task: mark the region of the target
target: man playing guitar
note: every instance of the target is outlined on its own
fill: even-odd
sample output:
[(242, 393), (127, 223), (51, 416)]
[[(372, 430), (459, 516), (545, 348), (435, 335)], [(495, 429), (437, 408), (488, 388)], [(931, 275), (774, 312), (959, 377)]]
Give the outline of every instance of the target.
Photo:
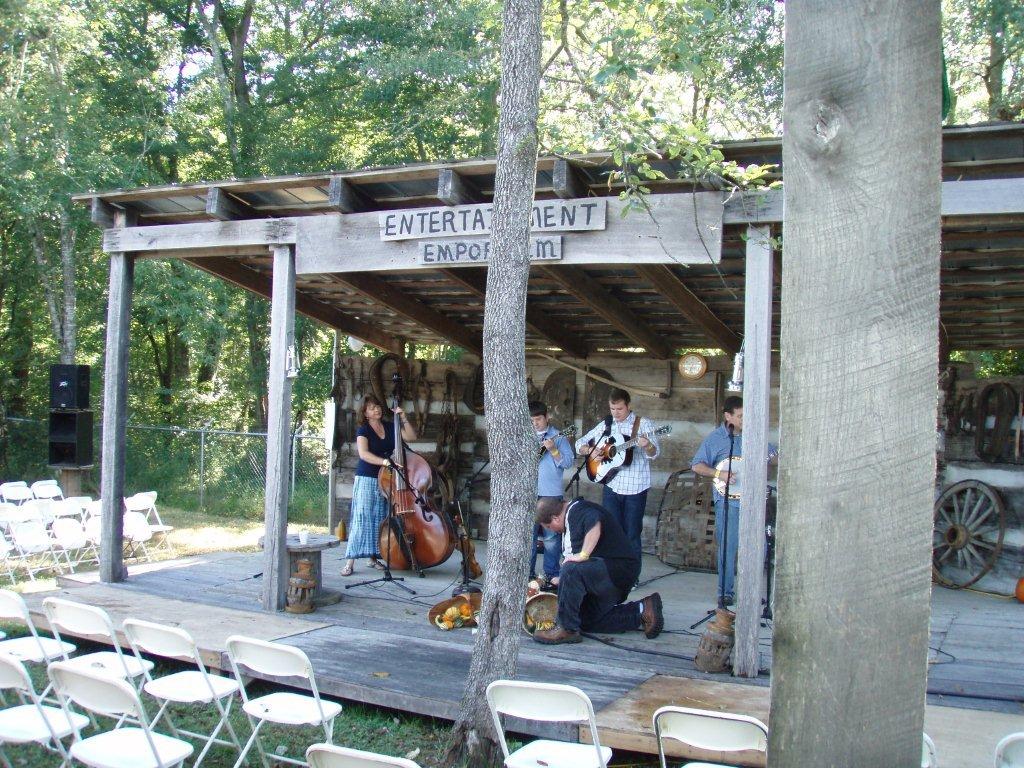
[(609, 395), (609, 416), (576, 441), (575, 448), (580, 455), (588, 456), (600, 438), (613, 430), (628, 438), (636, 435), (649, 434), (651, 438), (639, 436), (628, 465), (623, 465), (618, 472), (603, 488), (602, 506), (610, 512), (621, 525), (638, 558), (641, 554), (641, 538), (646, 501), (651, 482), (650, 462), (657, 458), (660, 451), (653, 423), (648, 419), (637, 416), (630, 408), (630, 394), (623, 389), (613, 389)]
[[(734, 604), (735, 574), (739, 535), (739, 513), (740, 501), (738, 497), (740, 460), (742, 455), (743, 405), (742, 397), (730, 396), (723, 402), (723, 413), (724, 423), (709, 434), (701, 444), (691, 462), (691, 469), (695, 474), (713, 479), (713, 496), (716, 522), (717, 564), (719, 575), (719, 604), (727, 606)], [(778, 453), (776, 446), (769, 444), (769, 460), (775, 462)], [(731, 442), (732, 446), (733, 469), (731, 475), (727, 468)], [(728, 499), (722, 494), (726, 484), (730, 486)], [(723, 534), (727, 545), (722, 547)]]
[[(532, 400), (529, 404), (532, 425), (540, 445), (539, 453), (537, 500), (548, 498), (562, 501), (564, 470), (573, 466), (574, 458), (571, 444), (564, 434), (549, 424), (546, 403)], [(557, 584), (560, 571), (560, 561), (562, 546), (561, 535), (536, 524), (531, 552), (531, 572), (536, 574), (536, 543), (540, 538), (543, 543), (543, 576), (546, 583)]]

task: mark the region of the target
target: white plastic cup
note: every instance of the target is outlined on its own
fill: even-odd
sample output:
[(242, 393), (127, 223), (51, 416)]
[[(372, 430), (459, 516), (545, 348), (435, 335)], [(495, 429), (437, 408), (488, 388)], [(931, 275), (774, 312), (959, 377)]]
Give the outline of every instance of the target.
[(308, 542), (309, 534), (307, 530), (303, 530), (299, 532), (299, 543), (302, 545), (306, 545)]

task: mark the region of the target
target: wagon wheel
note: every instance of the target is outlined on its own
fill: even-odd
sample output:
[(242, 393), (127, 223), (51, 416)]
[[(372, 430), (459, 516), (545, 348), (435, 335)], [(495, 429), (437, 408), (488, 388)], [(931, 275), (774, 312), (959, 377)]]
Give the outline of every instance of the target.
[(997, 491), (985, 483), (974, 480), (966, 480), (948, 487), (936, 502), (934, 510), (933, 549), (933, 576), (938, 583), (951, 588), (963, 588), (974, 584), (992, 568), (1001, 552), (1006, 528), (1006, 513), (1003, 501)]

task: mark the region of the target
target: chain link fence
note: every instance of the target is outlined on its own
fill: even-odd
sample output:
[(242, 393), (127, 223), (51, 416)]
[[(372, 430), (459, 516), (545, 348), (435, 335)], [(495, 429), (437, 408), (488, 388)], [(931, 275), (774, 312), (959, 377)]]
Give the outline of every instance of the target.
[[(161, 502), (171, 506), (229, 516), (262, 519), (264, 510), (264, 492), (266, 469), (266, 434), (212, 429), (192, 429), (144, 425), (128, 425), (127, 434), (125, 495), (148, 490), (158, 491)], [(289, 519), (299, 522), (322, 523), (327, 517), (329, 453), (322, 436), (295, 433), (291, 439), (289, 486), (290, 492)], [(56, 476), (57, 472), (47, 466), (47, 422), (9, 417), (0, 422), (0, 482), (10, 480), (32, 481)], [(84, 481), (83, 492), (98, 496), (100, 467), (100, 428), (94, 427), (94, 467)]]

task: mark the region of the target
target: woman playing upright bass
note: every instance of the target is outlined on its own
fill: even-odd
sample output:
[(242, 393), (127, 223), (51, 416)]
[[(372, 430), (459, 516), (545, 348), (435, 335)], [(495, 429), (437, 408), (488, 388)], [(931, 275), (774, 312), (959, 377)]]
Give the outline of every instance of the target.
[[(380, 569), (384, 567), (380, 560), (378, 531), (382, 522), (388, 514), (388, 501), (381, 493), (378, 486), (378, 476), (381, 466), (390, 466), (390, 458), (395, 448), (393, 422), (383, 420), (383, 406), (376, 396), (369, 395), (364, 398), (361, 409), (362, 422), (356, 434), (356, 441), (359, 459), (356, 469), (352, 500), (349, 536), (345, 564), (341, 572), (342, 577), (353, 574), (355, 558), (369, 557), (368, 565)], [(401, 408), (397, 407), (394, 411), (396, 418), (400, 419), (402, 438), (407, 441), (415, 440), (418, 435)]]

